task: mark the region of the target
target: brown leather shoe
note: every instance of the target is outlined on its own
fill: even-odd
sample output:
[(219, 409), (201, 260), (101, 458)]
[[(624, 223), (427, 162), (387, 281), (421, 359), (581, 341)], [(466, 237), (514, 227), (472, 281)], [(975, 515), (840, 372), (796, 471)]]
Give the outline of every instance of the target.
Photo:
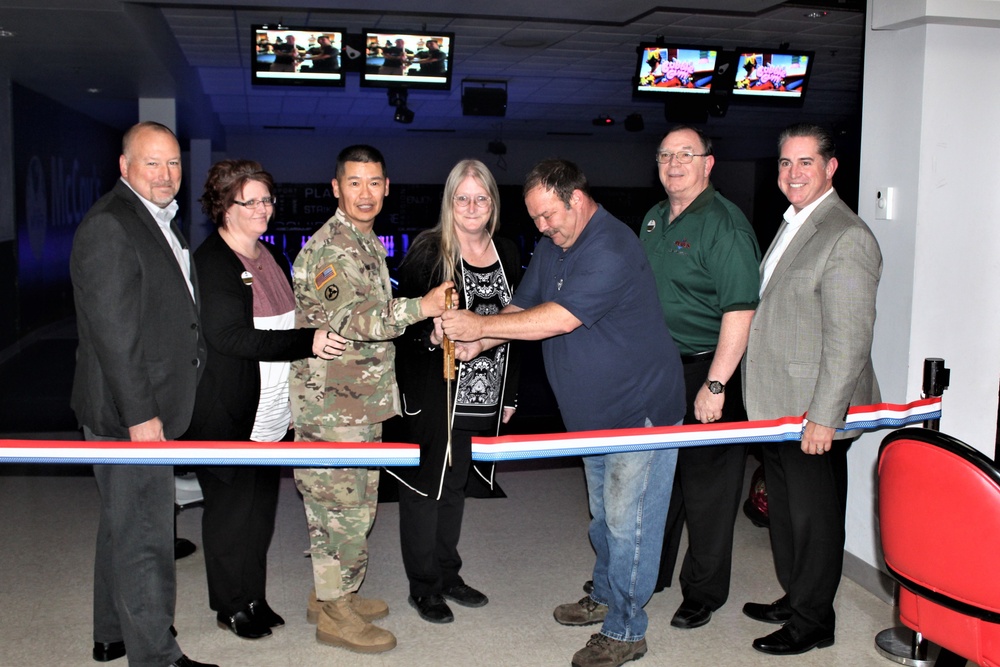
[(558, 606), (553, 613), (555, 620), (562, 625), (578, 626), (602, 623), (606, 618), (608, 611), (608, 606), (595, 601), (589, 596), (585, 596), (575, 603), (569, 603)]
[(572, 661), (572, 667), (618, 667), (629, 661), (637, 660), (645, 655), (647, 651), (647, 645), (645, 639), (631, 642), (617, 640), (599, 633), (593, 635), (582, 650), (575, 652)]

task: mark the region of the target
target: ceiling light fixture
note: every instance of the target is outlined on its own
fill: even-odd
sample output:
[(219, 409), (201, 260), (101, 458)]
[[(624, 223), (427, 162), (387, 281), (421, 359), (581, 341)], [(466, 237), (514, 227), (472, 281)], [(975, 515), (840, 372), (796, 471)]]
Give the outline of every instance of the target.
[(811, 11), (803, 15), (807, 18), (812, 19), (818, 19), (826, 17), (829, 13), (826, 11)]
[(415, 113), (407, 107), (408, 91), (406, 88), (398, 87), (392, 87), (387, 90), (388, 96), (388, 104), (396, 109), (394, 116), (394, 121), (400, 123), (407, 124), (412, 123)]
[(412, 123), (415, 115), (413, 111), (407, 108), (405, 104), (398, 106), (394, 115), (394, 121), (399, 123), (408, 124)]
[(12, 31), (5, 29), (0, 25), (0, 38), (5, 38), (14, 37), (16, 33)]
[(408, 98), (408, 92), (406, 88), (398, 87), (391, 87), (387, 90), (388, 96), (388, 102), (389, 106), (397, 107), (404, 106), (405, 108)]

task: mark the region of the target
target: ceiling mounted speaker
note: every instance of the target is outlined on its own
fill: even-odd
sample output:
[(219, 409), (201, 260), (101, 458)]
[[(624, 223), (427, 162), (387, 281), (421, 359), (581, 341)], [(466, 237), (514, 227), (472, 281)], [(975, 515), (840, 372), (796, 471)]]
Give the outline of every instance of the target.
[(463, 116), (505, 116), (507, 107), (507, 90), (502, 88), (480, 88), (470, 87), (463, 90), (462, 101)]
[(629, 132), (639, 132), (644, 130), (644, 121), (642, 115), (638, 113), (632, 113), (625, 118), (624, 123), (625, 130)]

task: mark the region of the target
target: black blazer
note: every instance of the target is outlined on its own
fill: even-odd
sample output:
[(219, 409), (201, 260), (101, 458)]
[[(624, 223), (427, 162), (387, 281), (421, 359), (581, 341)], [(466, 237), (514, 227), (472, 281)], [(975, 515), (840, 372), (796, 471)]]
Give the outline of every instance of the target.
[[(260, 397), (259, 361), (288, 361), (311, 356), (315, 328), (283, 330), (258, 330), (253, 327), (253, 288), (243, 283), (241, 276), (245, 269), (241, 261), (216, 231), (195, 252), (194, 260), (201, 280), (203, 324), (204, 334), (208, 344), (208, 358), (203, 378), (198, 388), (191, 425), (183, 439), (242, 441), (250, 438)], [(291, 285), (289, 262), (278, 249), (268, 243), (260, 242), (275, 259)]]
[[(171, 248), (144, 204), (123, 181), (118, 181), (112, 191), (97, 201), (77, 228), (69, 261), (79, 333), (79, 342), (71, 403), (80, 425), (88, 427), (98, 435), (128, 439), (128, 428), (159, 416), (167, 439), (175, 439), (188, 428), (194, 404), (195, 390), (207, 355), (200, 329), (198, 307), (190, 292)], [(191, 280), (198, 295), (197, 273), (192, 265)], [(175, 233), (186, 248), (187, 244), (176, 225), (172, 224)]]

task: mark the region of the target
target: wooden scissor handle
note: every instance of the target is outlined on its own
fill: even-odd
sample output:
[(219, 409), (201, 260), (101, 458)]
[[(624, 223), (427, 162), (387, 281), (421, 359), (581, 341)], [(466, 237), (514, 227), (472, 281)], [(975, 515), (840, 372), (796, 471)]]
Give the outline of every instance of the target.
[[(442, 348), (444, 352), (444, 357), (443, 376), (445, 380), (454, 380), (456, 376), (455, 344), (445, 335), (442, 341)], [(448, 288), (445, 293), (446, 303), (445, 307), (449, 310), (455, 308), (454, 298), (455, 292), (455, 288)]]

